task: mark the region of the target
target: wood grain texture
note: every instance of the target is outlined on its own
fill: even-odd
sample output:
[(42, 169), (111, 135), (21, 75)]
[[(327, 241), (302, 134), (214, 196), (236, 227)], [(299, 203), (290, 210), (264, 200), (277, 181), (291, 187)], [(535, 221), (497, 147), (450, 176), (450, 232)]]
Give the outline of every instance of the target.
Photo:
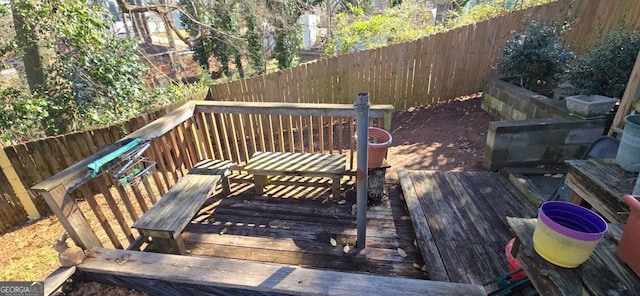
[(144, 230), (163, 232), (167, 232), (171, 238), (176, 239), (190, 220), (197, 212), (214, 190), (216, 185), (226, 173), (230, 164), (228, 161), (220, 161), (204, 160), (198, 164), (173, 187), (150, 209), (138, 220), (131, 227)]
[(407, 279), (302, 268), (284, 265), (250, 262), (238, 260), (215, 258), (200, 258), (119, 250), (113, 250), (96, 248), (92, 250), (83, 263), (76, 268), (81, 271), (122, 276), (147, 278), (182, 283), (280, 293), (295, 295), (348, 295), (355, 291), (359, 294), (366, 295), (486, 295), (480, 286), (456, 284), (442, 282)]
[[(396, 196), (390, 199), (388, 204), (368, 208), (367, 214), (367, 249), (359, 249), (354, 247), (357, 232), (356, 217), (352, 210), (353, 204), (348, 201), (344, 204), (322, 198), (311, 198), (304, 195), (298, 198), (288, 198), (268, 197), (245, 193), (227, 198), (216, 196), (208, 201), (199, 213), (184, 231), (185, 244), (191, 255), (202, 257), (219, 257), (293, 265), (305, 267), (410, 278), (424, 278), (422, 271), (412, 264), (424, 265), (419, 250), (415, 247), (411, 222), (400, 217), (408, 217), (403, 202)], [(343, 247), (348, 244), (351, 249), (348, 254), (344, 253)], [(331, 237), (335, 239), (339, 246), (333, 247), (330, 242)], [(403, 249), (407, 256), (403, 257), (398, 253), (397, 248)]]
[(528, 219), (509, 217), (507, 222), (522, 243), (517, 257), (538, 292), (542, 295), (636, 295), (640, 288), (640, 281), (630, 268), (620, 261), (615, 254), (618, 245), (607, 236), (599, 242), (593, 253), (583, 264), (576, 268), (560, 268), (548, 262), (537, 254), (534, 249), (532, 236), (535, 228), (536, 219)]
[(536, 208), (498, 173), (468, 172), (400, 171), (399, 176), (416, 235), (426, 263), (428, 271), (432, 277), (453, 282), (479, 284), (487, 281), (500, 274), (507, 272), (507, 264), (503, 248), (511, 237), (505, 216), (533, 217), (536, 213)]
[(44, 295), (51, 295), (66, 282), (69, 278), (75, 274), (76, 270), (75, 265), (70, 267), (60, 267), (44, 279)]
[(342, 175), (346, 170), (345, 166), (346, 160), (345, 155), (320, 154), (304, 153), (289, 153), (267, 152), (255, 152), (249, 162), (245, 167), (245, 170), (253, 174), (272, 175), (288, 175), (311, 176), (319, 176)]
[(421, 185), (422, 179), (419, 177), (411, 178), (407, 170), (400, 170), (398, 174), (403, 190), (405, 201), (414, 226), (416, 238), (422, 254), (427, 264), (427, 269), (432, 280), (441, 281), (450, 281), (445, 265), (439, 252), (425, 215), (424, 211), (422, 211), (420, 202), (414, 188)]
[(629, 209), (627, 205), (622, 202), (622, 195), (631, 193), (637, 177), (637, 173), (631, 173), (623, 170), (611, 159), (591, 159), (587, 160), (569, 160), (565, 162), (568, 166), (569, 170), (565, 181), (568, 186), (585, 201), (604, 216), (609, 222), (625, 222), (628, 215)]

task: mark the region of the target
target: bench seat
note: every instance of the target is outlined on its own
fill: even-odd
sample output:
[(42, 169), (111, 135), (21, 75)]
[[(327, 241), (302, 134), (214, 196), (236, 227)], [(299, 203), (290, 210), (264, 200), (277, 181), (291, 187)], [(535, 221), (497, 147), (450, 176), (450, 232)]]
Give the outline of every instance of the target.
[(317, 177), (332, 178), (332, 192), (334, 197), (340, 196), (340, 180), (346, 173), (346, 156), (334, 154), (298, 153), (266, 152), (257, 152), (252, 155), (244, 169), (248, 172), (254, 175), (255, 188), (257, 194), (263, 194), (264, 186), (266, 186), (268, 181), (267, 176), (294, 176)]
[(152, 237), (153, 247), (158, 251), (180, 254), (187, 254), (181, 234), (185, 227), (201, 208), (204, 203), (213, 193), (218, 183), (222, 182), (224, 194), (228, 195), (230, 190), (228, 180), (229, 168), (231, 164), (229, 161), (211, 160), (203, 160), (197, 164), (184, 176), (155, 204), (138, 220), (131, 226), (142, 231), (144, 237)]

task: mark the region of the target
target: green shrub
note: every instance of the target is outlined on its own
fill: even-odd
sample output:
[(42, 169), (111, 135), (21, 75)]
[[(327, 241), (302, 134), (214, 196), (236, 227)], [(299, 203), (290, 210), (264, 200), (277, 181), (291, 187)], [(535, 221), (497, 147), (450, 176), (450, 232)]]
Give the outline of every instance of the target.
[(11, 144), (36, 138), (44, 137), (45, 135), (42, 125), (43, 118), (48, 116), (47, 110), (49, 103), (46, 98), (39, 96), (31, 96), (28, 89), (17, 88), (0, 85), (0, 124), (0, 146), (3, 144)]
[(626, 32), (620, 27), (608, 34), (606, 38), (598, 45), (584, 55), (577, 58), (571, 66), (569, 72), (569, 78), (573, 84), (584, 94), (595, 94), (618, 98), (623, 96), (628, 80), (630, 76), (640, 49), (640, 31)]
[(512, 82), (535, 92), (544, 89), (553, 88), (567, 69), (568, 62), (572, 60), (574, 56), (569, 47), (561, 43), (561, 38), (568, 28), (564, 25), (553, 23), (546, 24), (542, 23), (532, 22), (524, 32), (517, 32), (513, 33), (513, 40), (507, 42), (506, 46), (501, 48), (502, 55), (498, 60), (496, 67), (502, 77), (506, 78)]

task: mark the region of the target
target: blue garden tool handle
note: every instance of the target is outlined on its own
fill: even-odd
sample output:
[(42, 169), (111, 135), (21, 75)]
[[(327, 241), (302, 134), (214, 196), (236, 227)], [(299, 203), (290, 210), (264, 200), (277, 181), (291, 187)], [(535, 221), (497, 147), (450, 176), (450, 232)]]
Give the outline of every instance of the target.
[(120, 156), (126, 153), (135, 147), (144, 140), (140, 138), (136, 138), (131, 141), (125, 145), (112, 152), (89, 164), (87, 166), (93, 170), (91, 177), (96, 177), (101, 167)]

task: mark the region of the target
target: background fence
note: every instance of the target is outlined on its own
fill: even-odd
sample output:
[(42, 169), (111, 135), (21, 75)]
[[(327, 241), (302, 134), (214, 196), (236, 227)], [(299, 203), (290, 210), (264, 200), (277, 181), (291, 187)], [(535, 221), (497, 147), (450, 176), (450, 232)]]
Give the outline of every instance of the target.
[(397, 110), (416, 105), (426, 105), (481, 91), (481, 81), (484, 76), (496, 74), (493, 69), (502, 48), (512, 37), (511, 32), (521, 30), (527, 20), (572, 22), (572, 29), (566, 37), (566, 41), (578, 53), (584, 52), (621, 22), (629, 29), (637, 29), (640, 24), (640, 0), (563, 0), (551, 4), (534, 7), (450, 31), (436, 34), (415, 41), (318, 60), (292, 68), (268, 74), (211, 86), (211, 93), (214, 100), (233, 101), (265, 101), (311, 103), (352, 103), (354, 94), (369, 91), (372, 104), (393, 104)]
[[(450, 100), (458, 96), (472, 94), (480, 91), (482, 78), (496, 73), (492, 68), (500, 54), (500, 48), (513, 37), (510, 32), (520, 30), (527, 21), (572, 21), (572, 29), (566, 37), (566, 41), (579, 54), (589, 48), (619, 24), (623, 24), (628, 30), (638, 29), (640, 25), (640, 0), (564, 0), (528, 9), (402, 44), (318, 60), (289, 69), (259, 76), (210, 86), (210, 98), (224, 101), (315, 103), (352, 103), (357, 92), (370, 92), (371, 104), (392, 104), (398, 109)], [(116, 141), (124, 134), (137, 129), (172, 110), (174, 105), (111, 127), (63, 135), (3, 148), (23, 184), (28, 188), (94, 153), (98, 148)], [(0, 171), (0, 232), (26, 221), (26, 213), (10, 186), (4, 173)], [(44, 200), (29, 191), (36, 206), (41, 213), (49, 212)], [(202, 92), (187, 99), (204, 99), (207, 92)]]

